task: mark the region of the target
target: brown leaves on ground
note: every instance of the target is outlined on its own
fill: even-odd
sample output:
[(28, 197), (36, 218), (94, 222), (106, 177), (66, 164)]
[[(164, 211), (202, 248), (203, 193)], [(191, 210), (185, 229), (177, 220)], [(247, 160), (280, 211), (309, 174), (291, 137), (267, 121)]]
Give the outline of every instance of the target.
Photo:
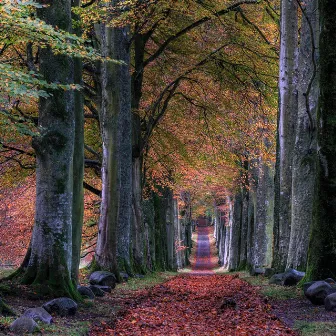
[(120, 319), (116, 321), (115, 329), (107, 328), (103, 331), (92, 331), (91, 335), (110, 335), (114, 333), (118, 335), (223, 335), (229, 336), (246, 335), (297, 335), (281, 323), (271, 312), (271, 307), (266, 303), (264, 298), (257, 293), (257, 289), (238, 278), (231, 275), (222, 275), (200, 276), (186, 275), (177, 277), (163, 284), (154, 287), (132, 307), (127, 310)]

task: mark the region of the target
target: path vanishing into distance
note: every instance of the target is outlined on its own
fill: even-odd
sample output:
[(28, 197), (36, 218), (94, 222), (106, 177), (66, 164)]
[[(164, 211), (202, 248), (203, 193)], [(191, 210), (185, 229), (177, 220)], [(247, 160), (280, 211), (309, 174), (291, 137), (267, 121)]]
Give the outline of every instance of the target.
[[(191, 272), (179, 275), (168, 281), (149, 290), (144, 297), (140, 298), (132, 305), (116, 321), (114, 331), (115, 335), (224, 335), (228, 336), (247, 335), (263, 336), (270, 335), (298, 335), (293, 331), (289, 329), (272, 314), (271, 307), (263, 297), (257, 293), (257, 289), (241, 279), (235, 274), (216, 274), (214, 268), (219, 265), (215, 264), (216, 259), (211, 257), (210, 238), (212, 227), (198, 227), (197, 232), (196, 256)], [(110, 328), (106, 333), (103, 332), (99, 335), (112, 335)]]

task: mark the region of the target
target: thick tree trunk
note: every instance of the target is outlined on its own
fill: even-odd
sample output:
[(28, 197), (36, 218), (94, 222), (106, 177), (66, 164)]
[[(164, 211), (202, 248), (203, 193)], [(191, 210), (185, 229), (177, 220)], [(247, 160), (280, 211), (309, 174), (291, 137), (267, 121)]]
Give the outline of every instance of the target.
[(272, 176), (270, 167), (260, 159), (259, 164), (259, 173), (257, 189), (256, 215), (255, 218), (253, 248), (253, 266), (260, 267), (266, 266), (268, 262), (267, 259), (267, 252), (270, 248), (272, 240), (272, 232), (269, 232), (270, 228), (272, 231), (273, 221), (271, 209), (273, 203), (269, 200), (272, 196), (273, 188)]
[(327, 277), (334, 277), (336, 274), (336, 251), (335, 247), (336, 235), (336, 167), (335, 163), (336, 151), (336, 102), (335, 98), (336, 82), (336, 57), (335, 53), (336, 35), (336, 22), (335, 18), (336, 6), (336, 2), (332, 0), (319, 0), (320, 27), (321, 31), (320, 36), (319, 50), (320, 54), (320, 91), (317, 118), (317, 145), (318, 151), (317, 174), (313, 213), (312, 232), (310, 237), (307, 273), (307, 278), (315, 280), (324, 279)]
[(143, 183), (142, 179), (143, 175), (142, 169), (143, 163), (143, 149), (141, 129), (141, 119), (139, 114), (140, 103), (142, 95), (143, 71), (143, 66), (145, 47), (145, 37), (139, 33), (134, 36), (134, 71), (132, 77), (132, 154), (133, 188), (132, 209), (133, 213), (132, 220), (132, 244), (133, 262), (134, 268), (140, 272), (145, 273), (146, 271), (146, 267), (144, 257), (145, 243), (143, 238), (145, 234), (145, 229), (143, 221), (142, 200), (142, 193)]
[[(74, 91), (53, 90), (49, 98), (41, 98), (39, 106), (39, 122), (40, 134), (33, 139), (33, 146), (36, 152), (37, 165), (36, 176), (36, 208), (35, 223), (32, 236), (30, 257), (23, 279), (24, 284), (45, 285), (44, 290), (52, 295), (76, 297), (76, 292), (71, 282), (72, 242), (72, 224), (73, 160), (75, 124), (74, 117)], [(74, 66), (72, 58), (62, 55), (54, 55), (51, 49), (48, 47), (40, 50), (40, 72), (48, 82), (67, 84), (74, 83)], [(38, 16), (50, 24), (66, 31), (71, 31), (71, 1), (51, 1), (48, 6), (38, 10)]]
[(278, 163), (276, 167), (278, 169), (279, 187), (275, 190), (279, 193), (275, 198), (276, 215), (275, 222), (276, 226), (275, 233), (279, 235), (275, 240), (273, 262), (274, 267), (279, 271), (283, 271), (286, 267), (291, 227), (291, 197), (292, 175), (292, 166), (295, 138), (297, 111), (297, 66), (298, 44), (298, 24), (297, 1), (289, 0), (282, 0), (281, 7), (281, 36), (280, 59), (279, 90), (279, 117), (278, 134), (279, 144)]
[(248, 211), (249, 193), (245, 185), (242, 189), (242, 212), (241, 225), (240, 246), (240, 258), (238, 270), (243, 270), (246, 268), (247, 264), (247, 248), (248, 226)]
[(242, 196), (241, 192), (238, 192), (234, 199), (233, 211), (232, 216), (232, 222), (230, 230), (230, 247), (228, 267), (228, 271), (233, 271), (237, 269), (239, 264), (240, 248), (240, 233), (241, 229), (242, 211)]
[[(78, 276), (81, 250), (82, 232), (84, 209), (84, 192), (83, 188), (84, 166), (84, 104), (83, 93), (77, 90), (74, 94), (75, 127), (74, 146), (73, 171), (73, 194), (72, 217), (72, 264), (71, 275), (72, 279), (76, 284), (78, 281)], [(77, 84), (82, 85), (82, 60), (77, 57), (74, 61), (74, 82)], [(79, 7), (81, 0), (72, 0), (72, 7)], [(81, 35), (80, 30), (76, 30), (77, 35)], [(76, 15), (73, 19), (79, 19)]]
[(318, 59), (318, 52), (315, 46), (318, 46), (319, 24), (317, 6), (317, 0), (311, 0), (307, 4), (303, 15), (301, 33), (299, 62), (300, 66), (299, 70), (298, 105), (298, 119), (293, 166), (292, 197), (291, 232), (287, 264), (287, 267), (305, 270), (312, 217), (314, 189), (316, 174), (316, 115), (318, 95), (318, 77), (316, 64)]
[(102, 194), (101, 209), (95, 258), (96, 267), (108, 270), (118, 275), (118, 268), (132, 274), (129, 251), (130, 247), (130, 234), (132, 191), (131, 126), (131, 87), (129, 69), (130, 57), (128, 36), (129, 32), (128, 27), (116, 28), (109, 27), (104, 24), (98, 24), (96, 28), (96, 34), (100, 43), (102, 55), (123, 61), (124, 65), (117, 65), (110, 62), (102, 62), (100, 71), (101, 93), (100, 120), (103, 147), (102, 178)]

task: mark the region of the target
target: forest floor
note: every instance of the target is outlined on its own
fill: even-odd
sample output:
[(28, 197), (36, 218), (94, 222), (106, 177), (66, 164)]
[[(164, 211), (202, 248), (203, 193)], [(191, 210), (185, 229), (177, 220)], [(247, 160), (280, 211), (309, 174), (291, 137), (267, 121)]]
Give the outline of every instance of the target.
[[(127, 282), (118, 285), (114, 291), (102, 298), (97, 298), (93, 301), (88, 300), (80, 304), (78, 312), (74, 317), (63, 318), (54, 316), (54, 323), (49, 326), (39, 324), (42, 335), (94, 336), (117, 335), (221, 335), (231, 336), (248, 335), (254, 336), (279, 335), (330, 336), (336, 335), (336, 313), (326, 312), (323, 307), (312, 306), (302, 295), (300, 289), (269, 285), (264, 277), (251, 277), (245, 272), (226, 273), (218, 265), (214, 238), (209, 228), (198, 228), (198, 232), (193, 236), (194, 245), (190, 266), (178, 273), (168, 272), (149, 274), (143, 279), (131, 279)], [(0, 290), (4, 299), (19, 315), (28, 308), (40, 306), (46, 301), (28, 288), (9, 283), (5, 286), (0, 283)], [(12, 335), (9, 331), (9, 325), (16, 318), (10, 317), (0, 317), (0, 335)], [(15, 251), (19, 251), (22, 259), (25, 244), (12, 238), (11, 242), (12, 246), (18, 245), (20, 249), (11, 248), (11, 260), (16, 262)], [(7, 222), (3, 229), (8, 234), (8, 228), (15, 219), (14, 207), (9, 206), (6, 213)], [(0, 278), (9, 274), (13, 270), (0, 267)], [(86, 274), (82, 273), (82, 284), (87, 282)], [(0, 224), (0, 237), (8, 237), (2, 234), (2, 228)], [(24, 191), (30, 188), (19, 191), (19, 195), (24, 195)], [(6, 242), (0, 247), (5, 248)], [(8, 264), (5, 259), (3, 264)], [(29, 231), (28, 225), (25, 230)]]

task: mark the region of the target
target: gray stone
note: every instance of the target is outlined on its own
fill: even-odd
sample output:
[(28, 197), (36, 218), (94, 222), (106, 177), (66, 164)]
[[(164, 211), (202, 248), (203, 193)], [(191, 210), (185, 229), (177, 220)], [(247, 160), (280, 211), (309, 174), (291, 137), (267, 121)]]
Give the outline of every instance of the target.
[(306, 290), (305, 295), (314, 305), (323, 305), (324, 303), (325, 298), (333, 291), (332, 287), (327, 283), (324, 281), (317, 281), (314, 283)]
[(100, 286), (94, 285), (90, 285), (89, 287), (94, 294), (94, 295), (98, 297), (102, 297), (106, 294), (105, 293), (101, 288), (98, 287)]
[(275, 274), (270, 278), (269, 283), (270, 284), (282, 285), (283, 277), (284, 277), (284, 273), (278, 273), (280, 274)]
[(113, 273), (112, 273), (105, 271), (96, 271), (91, 274), (89, 280), (90, 284), (94, 285), (109, 286), (113, 289), (116, 285), (116, 278)]
[(306, 295), (306, 292), (310, 286), (316, 282), (317, 281), (312, 281), (310, 282), (304, 283), (303, 286), (304, 295)]
[(333, 286), (334, 285), (336, 285), (335, 279), (334, 281), (332, 278), (328, 278), (324, 280), (324, 281)]
[(303, 278), (305, 276), (305, 272), (301, 272), (294, 269), (287, 269), (285, 273), (284, 274), (283, 281), (283, 285), (286, 286), (294, 286), (298, 284)]
[(141, 274), (135, 274), (134, 277), (137, 278), (144, 278), (145, 276)]
[(255, 266), (254, 266), (250, 272), (251, 275), (253, 276), (264, 275), (265, 271), (265, 269), (261, 267)]
[(107, 286), (95, 285), (96, 287), (107, 293), (111, 293), (112, 289), (110, 286)]
[(41, 307), (36, 307), (38, 308), (30, 308), (25, 311), (23, 315), (24, 316), (32, 319), (36, 321), (41, 321), (46, 324), (50, 325), (53, 322), (52, 317), (45, 309)]
[(77, 289), (81, 296), (86, 297), (90, 299), (94, 299), (95, 298), (95, 294), (93, 292), (89, 287), (83, 286), (78, 286)]
[(122, 281), (127, 282), (129, 278), (129, 275), (128, 274), (124, 272), (121, 272), (119, 273), (122, 280)]
[(31, 333), (38, 332), (39, 330), (37, 323), (31, 318), (25, 317), (26, 316), (21, 316), (21, 317), (15, 320), (10, 326), (10, 332), (11, 330), (14, 334), (19, 335), (27, 333)]
[(71, 299), (70, 298), (62, 297), (63, 298), (58, 298), (50, 301), (44, 304), (43, 307), (46, 311), (50, 313), (54, 312), (60, 315), (61, 316), (66, 316), (75, 315), (77, 310), (77, 303)]
[(332, 294), (326, 296), (325, 300), (324, 301), (325, 309), (328, 311), (336, 311), (336, 293), (332, 293)]

